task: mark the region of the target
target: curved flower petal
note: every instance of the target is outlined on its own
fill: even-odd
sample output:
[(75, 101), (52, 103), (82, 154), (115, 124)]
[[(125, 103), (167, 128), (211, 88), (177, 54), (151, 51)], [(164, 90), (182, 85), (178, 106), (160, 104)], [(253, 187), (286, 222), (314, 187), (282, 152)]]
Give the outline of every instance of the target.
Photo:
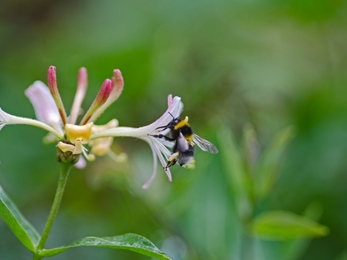
[(68, 124), (65, 125), (65, 130), (68, 138), (71, 142), (72, 144), (76, 144), (78, 143), (83, 144), (87, 144), (90, 140), (90, 136), (92, 132), (93, 123), (92, 122), (85, 125), (81, 126), (76, 125)]
[(50, 93), (48, 88), (43, 82), (39, 81), (35, 81), (30, 87), (25, 90), (25, 94), (29, 99), (34, 108), (36, 116), (38, 120), (51, 126), (55, 129), (63, 136), (63, 132), (61, 126), (62, 125), (61, 120), (58, 109), (54, 100)]
[(79, 158), (77, 162), (77, 163), (74, 164), (75, 167), (79, 169), (82, 169), (86, 167), (87, 163), (85, 159), (83, 158), (85, 157), (79, 156)]
[(158, 157), (160, 162), (170, 182), (172, 182), (172, 177), (170, 169), (167, 166), (168, 158), (171, 154), (171, 151), (170, 151), (161, 143), (159, 139), (155, 138), (150, 138), (150, 139)]
[(151, 148), (153, 157), (153, 172), (150, 178), (142, 187), (142, 189), (147, 189), (150, 185), (154, 179), (155, 175), (156, 177), (157, 170), (157, 166), (158, 162), (157, 164), (158, 159), (157, 156), (158, 156), (155, 150), (153, 145), (151, 144), (150, 140), (146, 142), (150, 143), (149, 144)]
[(73, 153), (75, 150), (75, 146), (71, 144), (68, 144), (63, 142), (59, 142), (57, 146), (61, 151), (65, 153), (65, 152), (69, 152), (68, 151)]
[(156, 175), (157, 169), (157, 160), (159, 157), (159, 160), (170, 182), (172, 182), (172, 177), (170, 169), (167, 166), (166, 168), (168, 157), (171, 153), (158, 139), (154, 138), (148, 138), (140, 138), (143, 140), (147, 142), (150, 146), (152, 151), (153, 157), (153, 172), (150, 178), (142, 187), (143, 189), (147, 189), (149, 187), (153, 180)]
[[(175, 118), (179, 117), (183, 110), (183, 104), (180, 97), (176, 96), (173, 99), (171, 94), (168, 97), (168, 107), (167, 109), (162, 116), (153, 123), (145, 127), (152, 130), (148, 133), (152, 133), (157, 127), (166, 125), (173, 119), (172, 116)], [(166, 131), (162, 131), (162, 134), (164, 134), (170, 130), (168, 128)]]

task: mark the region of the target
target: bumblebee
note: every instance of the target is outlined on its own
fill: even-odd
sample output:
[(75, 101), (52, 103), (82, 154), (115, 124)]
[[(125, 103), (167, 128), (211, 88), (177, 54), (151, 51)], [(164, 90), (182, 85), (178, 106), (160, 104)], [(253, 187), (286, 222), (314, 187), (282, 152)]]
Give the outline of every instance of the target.
[(169, 114), (174, 118), (166, 125), (155, 128), (156, 132), (161, 132), (167, 129), (170, 129), (171, 137), (166, 136), (162, 134), (154, 135), (152, 137), (162, 138), (166, 140), (166, 141), (175, 142), (172, 155), (169, 158), (165, 169), (174, 165), (177, 163), (181, 166), (187, 168), (194, 168), (194, 144), (204, 151), (209, 152), (214, 154), (218, 153), (218, 149), (213, 144), (197, 135), (198, 134), (193, 133), (192, 129), (188, 122), (188, 116), (183, 120), (176, 118), (170, 113)]

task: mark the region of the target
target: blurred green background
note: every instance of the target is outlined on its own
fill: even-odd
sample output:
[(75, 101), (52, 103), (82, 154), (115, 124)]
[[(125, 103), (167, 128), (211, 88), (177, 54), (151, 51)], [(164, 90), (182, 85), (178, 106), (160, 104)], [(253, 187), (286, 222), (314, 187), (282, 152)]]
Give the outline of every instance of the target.
[[(59, 89), (66, 108), (69, 112), (74, 95), (78, 69), (83, 66), (88, 69), (89, 83), (84, 109), (91, 103), (104, 79), (112, 77), (112, 70), (118, 68), (122, 71), (125, 82), (124, 94), (98, 120), (99, 124), (116, 117), (121, 125), (137, 127), (151, 123), (165, 111), (167, 94), (181, 96), (185, 106), (182, 116), (188, 115), (194, 131), (220, 148), (226, 135), (234, 136), (237, 144), (241, 146), (244, 125), (251, 123), (256, 130), (260, 146), (264, 147), (279, 130), (289, 125), (295, 125), (298, 132), (287, 148), (279, 168), (277, 181), (270, 194), (257, 208), (256, 213), (268, 210), (285, 210), (300, 214), (312, 203), (318, 204), (322, 215), (316, 221), (331, 228), (328, 236), (305, 241), (292, 258), (287, 255), (283, 241), (261, 241), (254, 245), (250, 238), (240, 239), (240, 227), (235, 210), (235, 199), (229, 183), (228, 168), (222, 158), (227, 152), (222, 148), (217, 156), (196, 150), (196, 170), (190, 171), (177, 166), (172, 168), (173, 182), (169, 182), (161, 169), (149, 190), (140, 189), (152, 172), (152, 155), (148, 146), (141, 141), (125, 138), (115, 139), (114, 152), (127, 152), (129, 159), (126, 163), (115, 163), (107, 157), (99, 158), (82, 170), (73, 169), (60, 210), (47, 245), (49, 248), (67, 244), (84, 236), (110, 236), (131, 232), (145, 236), (174, 259), (347, 259), (347, 66), (347, 2), (342, 0), (326, 1), (322, 0), (204, 1), (128, 1), (6, 0), (0, 2), (0, 108), (11, 114), (34, 118), (34, 111), (23, 91), (36, 80), (46, 81), (48, 65), (56, 65)], [(41, 232), (52, 202), (59, 171), (54, 145), (46, 146), (41, 141), (45, 131), (27, 126), (5, 126), (0, 134), (0, 183), (28, 219)], [(94, 248), (80, 248), (67, 251), (51, 259), (149, 259), (127, 251)], [(0, 219), (0, 259), (31, 259), (31, 255), (20, 243)], [(255, 247), (253, 254), (246, 254), (250, 247)]]

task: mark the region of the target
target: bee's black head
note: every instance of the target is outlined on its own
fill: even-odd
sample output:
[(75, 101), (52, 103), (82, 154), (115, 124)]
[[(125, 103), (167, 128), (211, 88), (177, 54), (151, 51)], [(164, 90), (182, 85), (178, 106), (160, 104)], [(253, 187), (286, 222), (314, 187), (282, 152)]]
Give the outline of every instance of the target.
[(175, 126), (181, 121), (178, 117), (176, 118), (169, 112), (168, 112), (172, 117), (173, 118), (167, 125), (158, 127), (157, 126), (156, 130), (161, 129), (160, 131), (162, 131), (168, 129), (174, 129)]
[(172, 121), (171, 120), (167, 126), (167, 128), (173, 129), (171, 128), (173, 128), (181, 121), (178, 117), (176, 118), (169, 112), (168, 112), (172, 117), (173, 118)]

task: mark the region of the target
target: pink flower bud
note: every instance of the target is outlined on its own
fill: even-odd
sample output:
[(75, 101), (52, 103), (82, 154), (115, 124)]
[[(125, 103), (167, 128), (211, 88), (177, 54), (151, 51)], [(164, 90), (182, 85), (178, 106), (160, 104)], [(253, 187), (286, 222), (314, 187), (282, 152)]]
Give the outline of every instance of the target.
[(50, 92), (56, 104), (61, 118), (64, 126), (67, 122), (67, 117), (58, 89), (56, 75), (56, 67), (54, 66), (50, 66), (48, 70), (48, 75), (47, 73), (48, 80), (48, 84)]
[(104, 104), (109, 97), (113, 87), (112, 85), (112, 81), (110, 79), (106, 79), (102, 85), (102, 86), (95, 100), (96, 103), (97, 101), (97, 105), (100, 106)]
[(89, 122), (94, 112), (98, 109), (106, 102), (110, 95), (113, 87), (112, 82), (110, 79), (106, 79), (102, 85), (102, 86), (97, 96), (87, 112), (81, 121), (80, 125), (83, 125)]
[(54, 66), (50, 66), (48, 70), (47, 79), (48, 77), (48, 83), (49, 89), (53, 97), (57, 95), (59, 95), (58, 87), (57, 86), (56, 71), (56, 67)]
[(91, 117), (87, 122), (95, 122), (95, 121), (111, 104), (118, 99), (121, 94), (124, 87), (124, 82), (120, 69), (116, 69), (112, 71), (114, 75), (112, 78), (112, 90), (106, 102), (95, 111)]

